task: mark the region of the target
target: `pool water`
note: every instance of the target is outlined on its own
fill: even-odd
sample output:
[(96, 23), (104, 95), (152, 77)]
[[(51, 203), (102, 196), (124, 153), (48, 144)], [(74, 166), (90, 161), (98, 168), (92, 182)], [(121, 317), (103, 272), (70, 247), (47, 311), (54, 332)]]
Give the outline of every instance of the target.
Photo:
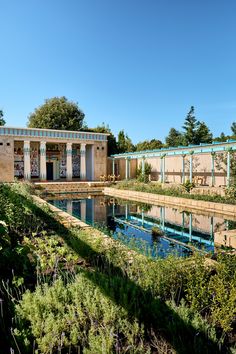
[[(227, 229), (234, 226), (235, 222), (230, 220), (226, 220), (219, 216), (207, 215), (186, 211), (180, 210), (162, 205), (157, 206), (108, 197), (102, 196), (92, 196), (88, 195), (80, 199), (73, 199), (73, 195), (71, 199), (63, 199), (62, 195), (55, 199), (48, 200), (48, 202), (79, 219), (93, 226), (101, 229), (115, 238), (127, 244), (130, 248), (134, 248), (145, 254), (155, 257), (159, 257), (163, 258), (171, 254), (183, 257), (190, 255), (194, 247), (205, 252), (214, 252), (215, 248), (214, 237), (215, 232)], [(160, 230), (163, 235), (158, 237), (152, 233), (153, 228)]]

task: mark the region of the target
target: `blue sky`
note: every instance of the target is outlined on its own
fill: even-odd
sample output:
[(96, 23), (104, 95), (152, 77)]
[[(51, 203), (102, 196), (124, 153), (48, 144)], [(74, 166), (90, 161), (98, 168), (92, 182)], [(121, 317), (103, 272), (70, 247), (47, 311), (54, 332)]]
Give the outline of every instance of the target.
[(0, 109), (3, 109), (8, 126), (25, 126), (29, 114), (47, 98), (58, 96), (65, 96), (69, 99), (77, 102), (85, 114), (87, 123), (91, 128), (105, 121), (117, 135), (119, 130), (124, 129), (135, 143), (142, 140), (151, 138), (164, 139), (171, 127), (180, 129), (191, 105), (195, 106), (197, 118), (206, 122), (216, 136), (221, 132), (230, 133), (230, 126), (236, 117), (236, 1), (231, 0), (58, 0), (0, 0)]

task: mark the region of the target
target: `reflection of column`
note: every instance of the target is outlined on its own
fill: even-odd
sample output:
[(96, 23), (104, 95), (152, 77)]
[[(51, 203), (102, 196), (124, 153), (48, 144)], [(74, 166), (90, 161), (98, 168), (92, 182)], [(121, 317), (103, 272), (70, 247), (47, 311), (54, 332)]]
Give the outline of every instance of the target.
[(67, 200), (67, 213), (71, 215), (73, 215), (73, 204), (72, 200)]
[(142, 227), (144, 224), (144, 212), (143, 207), (141, 212), (142, 220)]
[(128, 217), (128, 204), (126, 204), (125, 207), (125, 218), (127, 221)]
[(128, 177), (128, 158), (125, 158), (125, 178), (127, 181)]
[(185, 214), (183, 210), (182, 215), (182, 236), (183, 236), (185, 225)]
[(113, 157), (112, 162), (112, 174), (115, 175), (115, 160)]
[(215, 184), (214, 166), (215, 156), (215, 152), (212, 152), (211, 155), (211, 186), (213, 187)]
[(82, 143), (80, 145), (80, 179), (82, 180), (86, 180), (86, 144)]
[(46, 178), (46, 142), (42, 141), (40, 141), (40, 179), (42, 180), (46, 180), (47, 176)]
[(115, 202), (113, 202), (112, 207), (112, 216), (115, 217)]
[(31, 172), (30, 155), (30, 141), (24, 141), (24, 149), (23, 147), (24, 155), (24, 178), (28, 180), (31, 178)]
[(211, 224), (210, 231), (210, 235), (212, 240), (213, 240), (214, 234), (214, 218), (213, 215), (210, 219)]
[(185, 153), (183, 156), (182, 154), (182, 184), (186, 183), (185, 182), (185, 155), (186, 157)]
[(66, 160), (66, 164), (67, 168), (66, 173), (67, 180), (72, 180), (72, 143), (67, 143), (66, 148), (67, 157)]
[(81, 220), (85, 222), (86, 222), (86, 200), (81, 200), (80, 203), (80, 212)]
[(230, 185), (230, 161), (231, 157), (230, 155), (230, 151), (228, 151), (227, 154), (227, 187), (231, 186)]
[(189, 239), (191, 243), (192, 241), (192, 213), (190, 213), (189, 218)]
[(165, 228), (165, 207), (162, 207), (161, 205), (160, 210), (160, 225), (163, 231)]

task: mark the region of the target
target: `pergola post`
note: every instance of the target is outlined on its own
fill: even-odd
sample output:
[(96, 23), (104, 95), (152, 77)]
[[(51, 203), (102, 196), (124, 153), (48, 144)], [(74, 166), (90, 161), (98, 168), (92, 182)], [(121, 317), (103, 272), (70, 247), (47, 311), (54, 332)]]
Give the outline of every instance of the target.
[(230, 185), (230, 166), (231, 158), (230, 151), (231, 151), (230, 148), (227, 152), (227, 187), (231, 186)]
[(213, 187), (215, 184), (215, 172), (214, 168), (215, 156), (215, 152), (212, 152), (211, 155), (211, 186)]
[(182, 184), (186, 183), (185, 182), (185, 159), (186, 155), (184, 153), (182, 156)]
[(125, 158), (125, 179), (128, 180), (128, 158)]
[(114, 177), (115, 174), (115, 160), (113, 157), (112, 162), (112, 173)]
[(189, 177), (190, 183), (192, 183), (193, 177), (193, 153), (195, 152), (191, 151), (190, 154), (190, 179)]
[(163, 157), (163, 183), (165, 183), (165, 154)]
[(142, 175), (144, 178), (145, 172), (145, 157), (143, 157), (142, 160)]
[(163, 171), (162, 173), (163, 169), (163, 160), (161, 155), (160, 160), (160, 175), (161, 183), (163, 183)]

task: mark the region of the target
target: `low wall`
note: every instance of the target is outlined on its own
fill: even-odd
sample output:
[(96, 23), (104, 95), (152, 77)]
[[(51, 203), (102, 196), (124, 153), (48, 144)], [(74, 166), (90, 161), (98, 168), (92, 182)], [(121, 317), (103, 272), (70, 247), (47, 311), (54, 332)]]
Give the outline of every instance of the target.
[(53, 194), (64, 193), (90, 193), (103, 192), (104, 186), (106, 186), (110, 184), (107, 182), (54, 182), (47, 182), (39, 183), (41, 182), (36, 182), (35, 184), (36, 188), (42, 189), (43, 190), (47, 193)]
[(117, 188), (104, 187), (104, 194), (110, 196), (132, 200), (156, 205), (165, 204), (177, 207), (177, 206), (186, 209), (193, 209), (206, 212), (209, 212), (213, 214), (219, 214), (227, 216), (230, 216), (231, 219), (236, 219), (236, 205), (227, 204), (210, 202), (177, 197), (142, 192), (127, 190), (115, 189)]

